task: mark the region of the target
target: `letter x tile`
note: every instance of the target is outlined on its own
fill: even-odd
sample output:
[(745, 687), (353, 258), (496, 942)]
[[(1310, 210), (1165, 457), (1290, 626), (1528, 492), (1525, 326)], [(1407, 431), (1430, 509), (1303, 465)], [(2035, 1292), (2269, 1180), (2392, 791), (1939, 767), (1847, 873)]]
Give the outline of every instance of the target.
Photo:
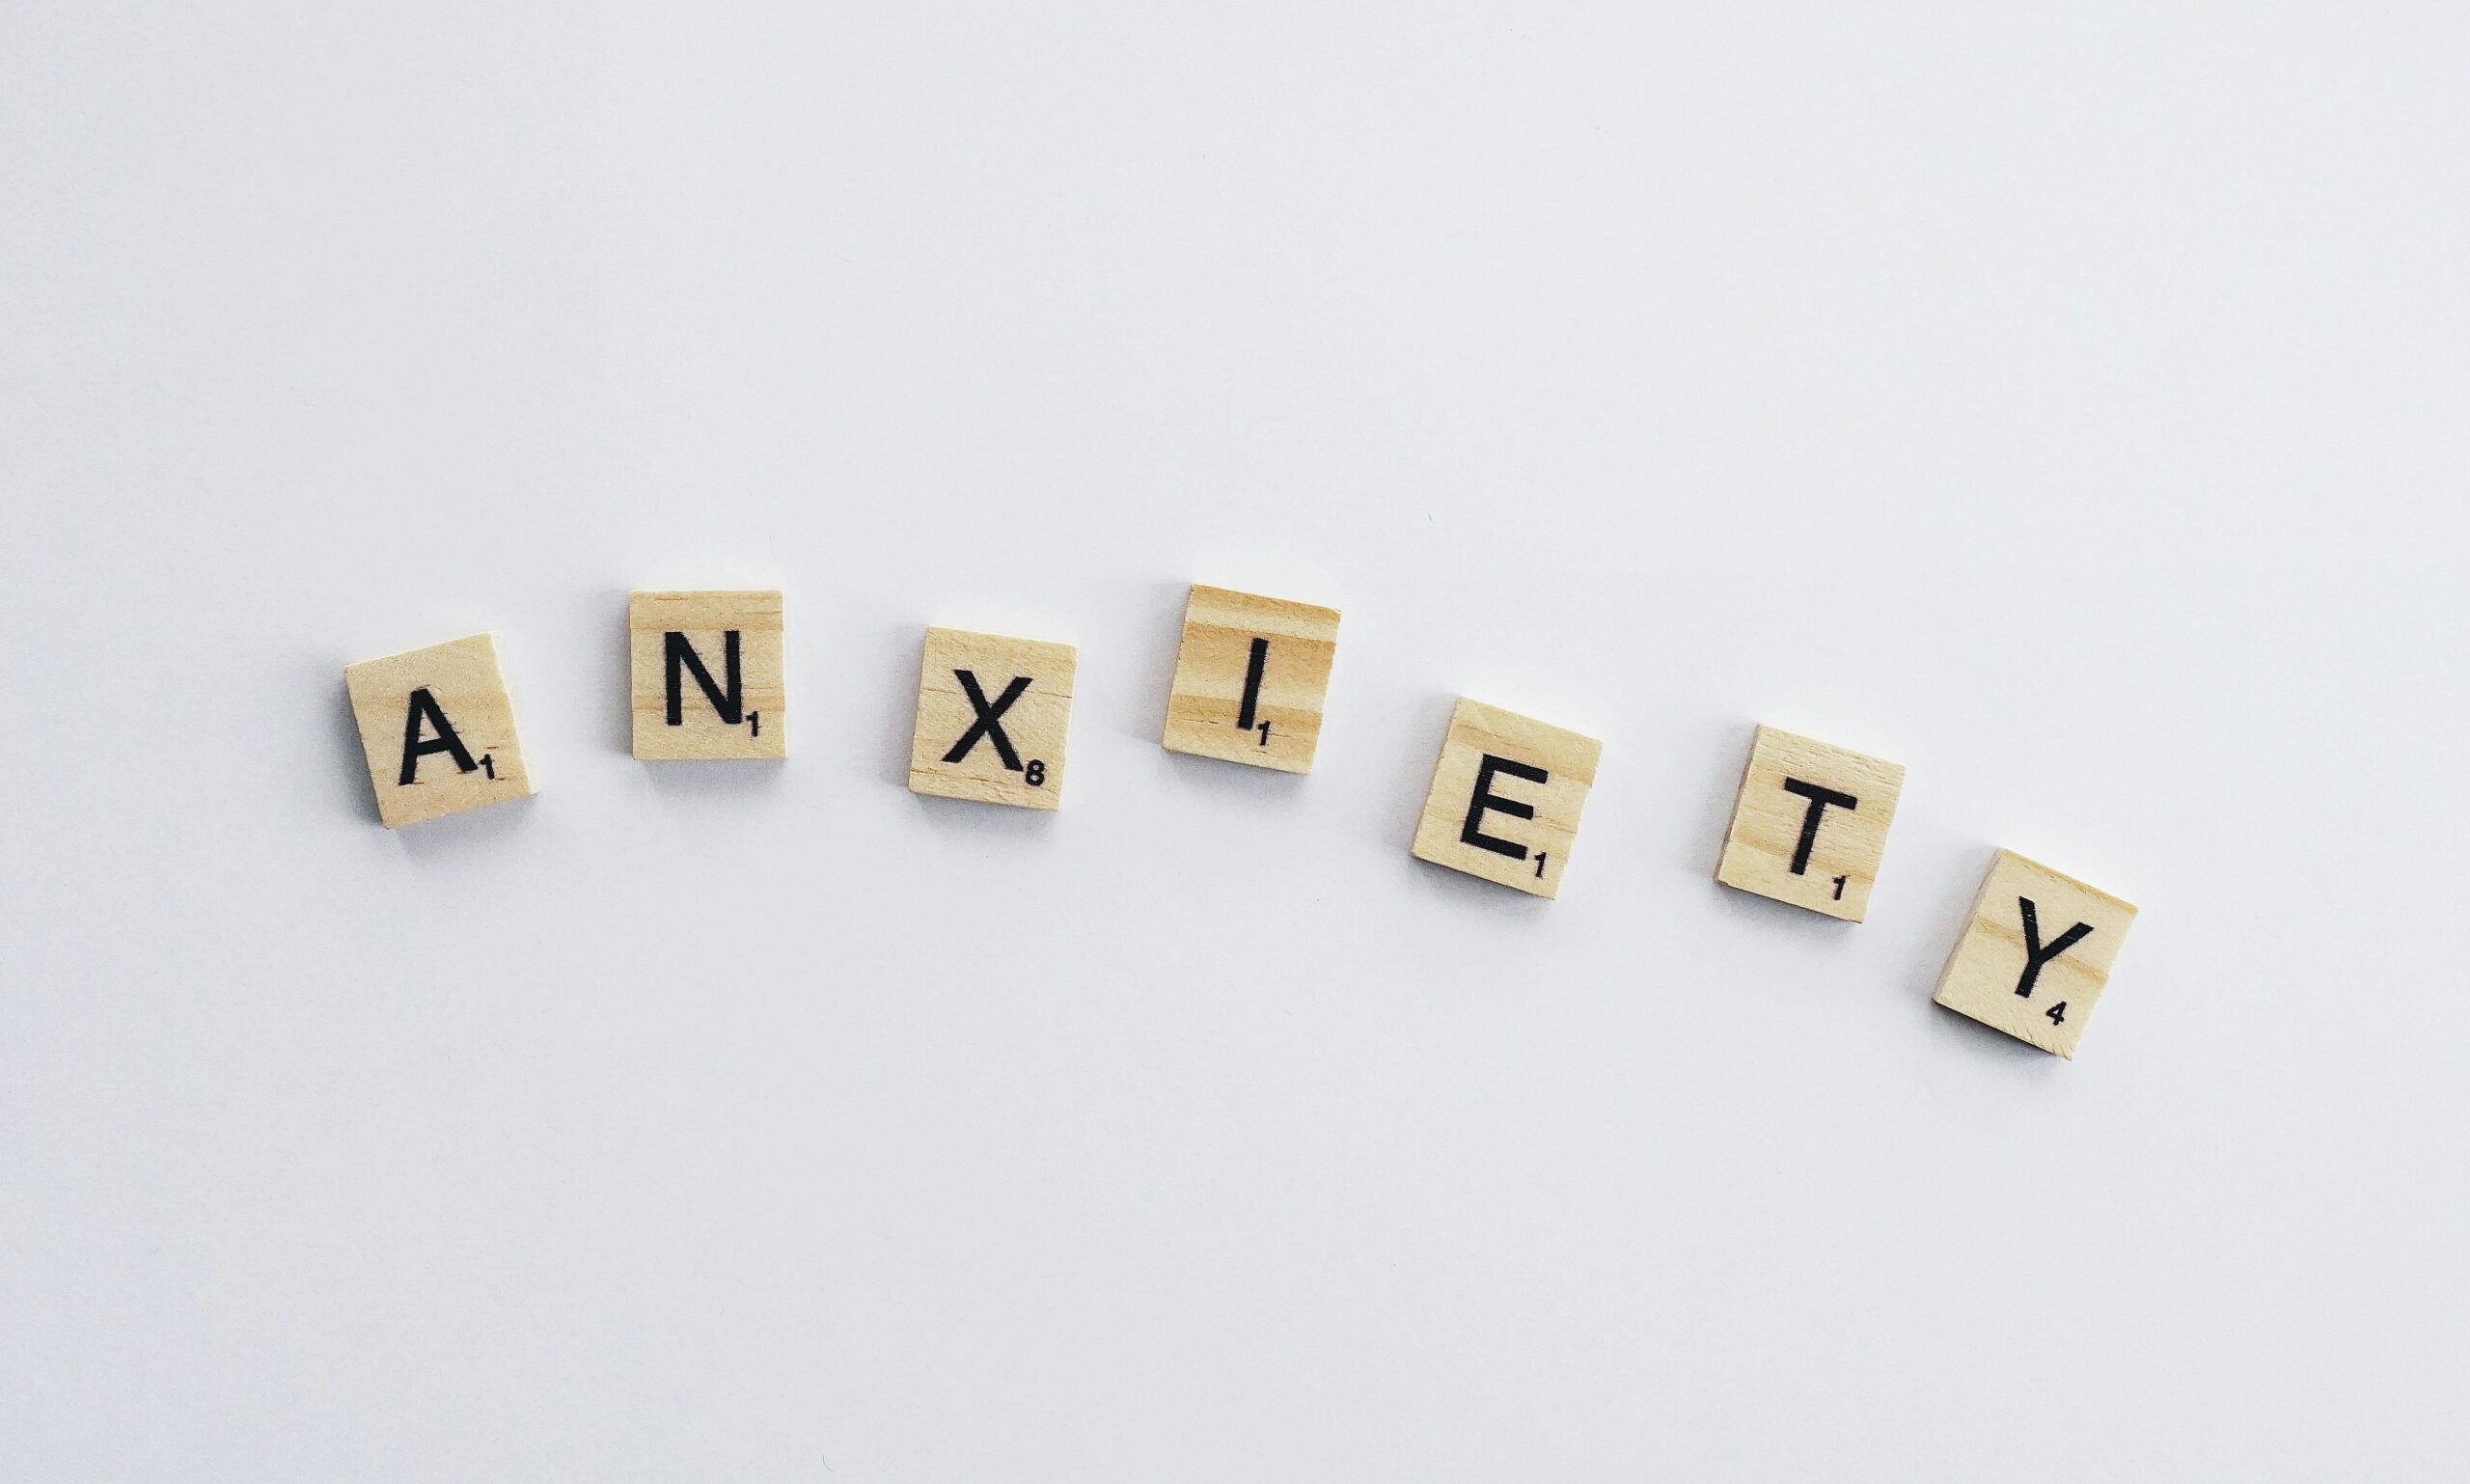
[(1585, 800), (1596, 774), (1602, 745), (1595, 739), (1462, 698), (1452, 716), (1412, 849), (1417, 858), (1540, 896), (1555, 897)]
[(924, 642), (909, 782), (913, 792), (1051, 811), (1059, 805), (1077, 653), (1071, 646), (930, 627)]

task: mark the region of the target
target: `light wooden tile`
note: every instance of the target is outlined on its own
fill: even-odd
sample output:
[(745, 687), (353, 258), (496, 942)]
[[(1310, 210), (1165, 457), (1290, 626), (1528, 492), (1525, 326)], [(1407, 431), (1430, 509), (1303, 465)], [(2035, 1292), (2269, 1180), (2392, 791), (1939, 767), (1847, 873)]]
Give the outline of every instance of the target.
[(909, 783), (914, 792), (1046, 810), (1058, 808), (1077, 654), (1071, 646), (930, 627), (924, 641)]
[(1417, 858), (1548, 898), (1556, 896), (1585, 799), (1595, 778), (1601, 750), (1598, 740), (1462, 698), (1454, 709), (1412, 849)]
[(776, 591), (634, 591), (628, 607), (634, 757), (664, 760), (778, 758), (786, 756), (782, 593)]
[(1317, 747), (1339, 620), (1336, 610), (1196, 585), (1191, 587), (1162, 741), (1167, 750), (1294, 773), (1308, 773)]
[(2017, 854), (2001, 850), (1978, 893), (1969, 921), (1945, 968), (1935, 995), (1936, 1003), (2048, 1052), (2072, 1058), (2105, 985), (2109, 970), (2137, 911), (2132, 905)]
[(1724, 884), (1844, 921), (1863, 920), (1906, 772), (1903, 766), (1762, 725), (1757, 729), (1715, 875)]
[(533, 793), (491, 635), (482, 635), (353, 665), (345, 669), (346, 685), (383, 823), (391, 829)]

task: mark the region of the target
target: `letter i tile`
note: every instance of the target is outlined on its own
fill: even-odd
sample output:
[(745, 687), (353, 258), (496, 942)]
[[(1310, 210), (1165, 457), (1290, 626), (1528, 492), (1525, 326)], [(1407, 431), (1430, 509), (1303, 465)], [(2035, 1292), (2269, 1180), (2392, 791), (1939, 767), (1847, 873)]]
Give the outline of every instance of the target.
[(1336, 610), (1198, 585), (1192, 586), (1161, 743), (1168, 750), (1292, 773), (1309, 772), (1321, 728), (1340, 617)]

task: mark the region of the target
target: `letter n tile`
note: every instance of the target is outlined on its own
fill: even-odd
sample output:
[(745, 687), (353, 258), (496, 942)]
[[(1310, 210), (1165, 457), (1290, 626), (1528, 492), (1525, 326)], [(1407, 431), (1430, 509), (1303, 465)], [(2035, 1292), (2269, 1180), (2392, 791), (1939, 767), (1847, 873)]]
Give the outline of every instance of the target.
[(785, 756), (786, 722), (784, 689), (782, 594), (777, 591), (634, 591), (628, 608), (633, 756), (641, 760), (771, 759)]

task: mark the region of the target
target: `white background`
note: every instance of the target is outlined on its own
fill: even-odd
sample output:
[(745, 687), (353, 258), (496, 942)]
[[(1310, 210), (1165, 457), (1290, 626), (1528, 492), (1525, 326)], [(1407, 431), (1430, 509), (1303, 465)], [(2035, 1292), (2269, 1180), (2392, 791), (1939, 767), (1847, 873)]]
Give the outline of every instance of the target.
[[(1306, 1481), (2459, 1478), (2470, 1294), (2460, 673), (2468, 24), (2457, 5), (361, 6), (16, 2), (0, 11), (0, 1476), (13, 1480)], [(622, 604), (629, 587), (780, 585), (791, 605), (789, 762), (648, 766), (626, 756)], [(1320, 765), (1301, 781), (1166, 755), (1156, 744), (1184, 584), (1194, 579), (1337, 605), (1346, 616)], [(500, 635), (539, 797), (398, 834), (377, 827), (342, 697), (343, 664), (491, 628)], [(1929, 990), (1994, 846), (2034, 854), (2144, 908), (2077, 1062), (2058, 1062), (1933, 1007)], [(1545, 904), (1413, 862), (1405, 848), (1452, 697), (1465, 693), (1604, 737), (1605, 762), (1560, 901)], [(1763, 719), (1903, 761), (1911, 772), (1869, 922), (1853, 928), (1724, 891), (1710, 878), (1751, 725)], [(901, 786), (919, 629), (936, 621), (1081, 645), (1066, 808), (1051, 817), (912, 797)]]

